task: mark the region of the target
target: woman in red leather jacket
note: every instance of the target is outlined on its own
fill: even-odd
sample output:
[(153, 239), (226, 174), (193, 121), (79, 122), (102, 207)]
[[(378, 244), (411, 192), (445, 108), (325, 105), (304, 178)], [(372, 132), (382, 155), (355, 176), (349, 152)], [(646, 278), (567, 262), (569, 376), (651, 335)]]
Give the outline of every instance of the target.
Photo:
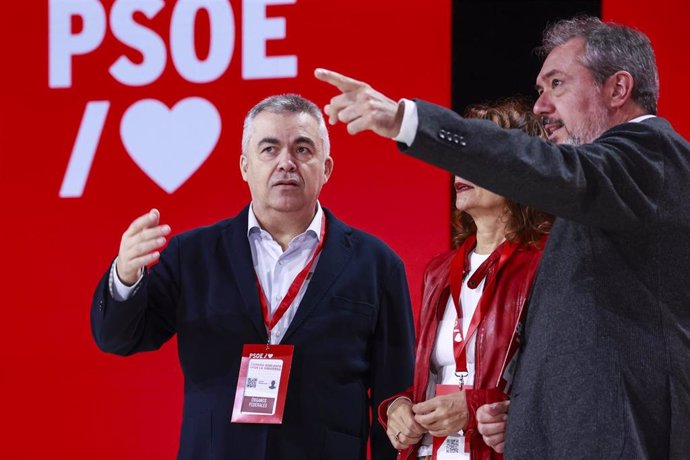
[[(454, 249), (431, 260), (426, 269), (422, 305), (417, 323), (416, 365), (413, 387), (384, 401), (379, 408), (379, 418), (401, 458), (476, 459), (499, 459), (503, 456), (486, 445), (477, 430), (475, 415), (481, 405), (506, 399), (519, 346), (521, 321), (552, 218), (544, 213), (515, 203), (455, 176), (456, 203)], [(466, 117), (490, 120), (504, 128), (520, 129), (531, 135), (544, 137), (544, 130), (539, 120), (527, 106), (514, 99), (491, 106), (474, 106), (467, 110)]]

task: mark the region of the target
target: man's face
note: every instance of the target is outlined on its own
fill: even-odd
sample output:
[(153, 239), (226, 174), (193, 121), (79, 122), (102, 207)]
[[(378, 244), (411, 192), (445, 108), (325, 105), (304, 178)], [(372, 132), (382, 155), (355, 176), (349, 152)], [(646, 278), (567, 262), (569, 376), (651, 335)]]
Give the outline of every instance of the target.
[(581, 62), (585, 50), (583, 38), (575, 38), (552, 50), (547, 57), (537, 78), (536, 85), (539, 96), (533, 108), (534, 112), (542, 118), (550, 140), (557, 144), (572, 144), (577, 145), (594, 141), (609, 127), (609, 115), (601, 89), (590, 72)]
[(254, 118), (247, 151), (240, 159), (240, 167), (243, 179), (249, 184), (254, 210), (259, 215), (268, 212), (306, 213), (314, 212), (318, 196), (323, 185), (328, 179), (331, 173), (333, 161), (330, 157), (325, 158), (317, 120), (307, 113), (282, 113), (262, 112)]

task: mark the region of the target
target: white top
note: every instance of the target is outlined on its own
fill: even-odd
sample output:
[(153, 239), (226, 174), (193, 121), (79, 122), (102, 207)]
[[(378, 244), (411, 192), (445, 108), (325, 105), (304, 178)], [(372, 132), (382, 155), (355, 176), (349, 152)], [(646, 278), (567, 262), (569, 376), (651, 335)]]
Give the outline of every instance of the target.
[[(431, 356), (431, 371), (427, 393), (427, 400), (435, 396), (435, 384), (447, 384), (456, 385), (460, 382), (455, 374), (456, 366), (453, 349), (453, 331), (457, 318), (457, 314), (452, 295), (448, 299), (443, 317), (439, 322), (434, 346)], [(460, 297), (460, 302), (462, 306), (462, 327), (463, 337), (466, 337), (472, 317), (481, 298), (485, 282), (483, 278), (475, 289), (468, 287), (467, 282), (482, 263), (488, 259), (489, 255), (476, 254), (473, 250), (470, 254), (470, 271), (463, 281)], [(468, 376), (464, 380), (465, 385), (473, 385), (474, 379), (475, 363), (476, 333), (467, 339), (466, 351)], [(459, 452), (451, 454), (445, 453), (442, 458), (447, 459), (469, 459), (469, 453), (464, 453), (464, 438), (462, 431), (451, 437), (458, 439)], [(432, 437), (427, 434), (423, 439), (418, 455), (421, 456), (432, 455)]]

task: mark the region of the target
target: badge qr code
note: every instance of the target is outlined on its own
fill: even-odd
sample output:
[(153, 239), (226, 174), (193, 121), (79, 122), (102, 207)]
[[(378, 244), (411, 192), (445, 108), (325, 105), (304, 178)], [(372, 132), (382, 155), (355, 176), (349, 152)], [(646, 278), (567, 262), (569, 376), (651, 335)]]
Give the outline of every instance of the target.
[(446, 453), (451, 454), (455, 454), (460, 453), (460, 443), (458, 438), (456, 438), (448, 437), (445, 442), (446, 452)]

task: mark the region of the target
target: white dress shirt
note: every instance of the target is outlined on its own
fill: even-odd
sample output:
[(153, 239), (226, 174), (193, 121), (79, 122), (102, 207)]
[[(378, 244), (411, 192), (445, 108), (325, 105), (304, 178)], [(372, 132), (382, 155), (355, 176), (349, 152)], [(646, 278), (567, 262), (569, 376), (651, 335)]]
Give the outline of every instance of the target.
[[(323, 211), (317, 202), (317, 211), (306, 231), (292, 239), (284, 253), (280, 246), (269, 233), (261, 228), (251, 207), (248, 214), (248, 235), (254, 268), (265, 295), (270, 305), (270, 314), (274, 313), (296, 277), (308, 263), (317, 247), (322, 226)], [(270, 333), (270, 344), (278, 344), (289, 326), (306, 291), (309, 281), (318, 261), (318, 255), (305, 281), (291, 305)]]
[(400, 102), (404, 103), (403, 119), (402, 119), (400, 131), (394, 139), (395, 141), (403, 143), (409, 146), (414, 142), (419, 122), (416, 103), (414, 101), (402, 98)]

